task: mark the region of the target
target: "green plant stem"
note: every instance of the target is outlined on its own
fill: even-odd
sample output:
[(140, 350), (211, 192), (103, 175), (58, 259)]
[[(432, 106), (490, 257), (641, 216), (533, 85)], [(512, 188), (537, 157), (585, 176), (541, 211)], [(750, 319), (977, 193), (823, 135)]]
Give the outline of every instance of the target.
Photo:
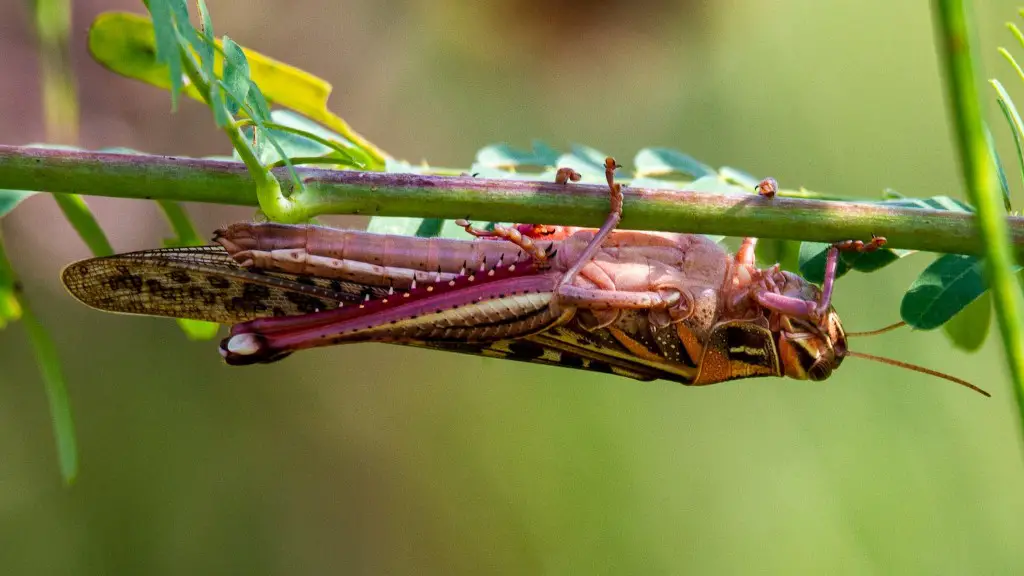
[[(346, 165), (363, 168), (365, 168), (366, 164), (358, 161), (352, 156), (349, 150), (339, 143), (335, 141), (301, 129), (286, 125), (270, 122), (263, 122), (263, 127), (269, 129), (285, 132), (296, 135), (321, 144), (343, 156), (340, 158), (335, 158), (334, 164), (342, 164), (337, 160), (347, 160)], [(257, 126), (257, 124), (252, 118), (243, 118), (235, 123), (236, 128), (242, 128), (248, 126)], [(288, 165), (282, 159), (280, 166)], [(279, 166), (275, 161), (274, 167)], [(294, 162), (290, 157), (289, 161)]]
[[(78, 472), (78, 455), (71, 407), (55, 345), (45, 328), (36, 316), (23, 292), (16, 287), (14, 291), (16, 301), (21, 310), (20, 322), (29, 336), (43, 380), (49, 404), (53, 429), (61, 474), (66, 484), (72, 484)], [(3, 240), (0, 236), (0, 277), (14, 279), (14, 273), (3, 246)]]
[[(301, 206), (297, 206), (293, 200), (282, 193), (282, 187), (267, 168), (261, 164), (256, 154), (233, 119), (222, 126), (223, 131), (227, 134), (235, 150), (248, 169), (255, 185), (260, 208), (272, 219), (296, 222), (306, 218)], [(209, 101), (210, 86), (190, 54), (182, 48), (182, 65), (191, 82), (198, 88), (208, 106), (215, 110), (222, 104)], [(293, 183), (298, 181), (298, 175), (282, 150), (275, 145), (280, 156), (285, 158), (287, 169), (293, 177)], [(229, 91), (224, 91), (225, 96), (232, 97)], [(244, 102), (238, 102), (239, 107), (243, 106)]]
[[(78, 139), (78, 106), (76, 84), (71, 64), (70, 48), (71, 6), (69, 0), (38, 0), (35, 4), (35, 19), (42, 84), (44, 116), (47, 140), (52, 143), (74, 144)], [(112, 249), (102, 229), (84, 201), (76, 195), (63, 195), (54, 197), (59, 207), (95, 256), (112, 255)]]
[[(232, 121), (222, 128), (231, 141), (233, 146), (241, 159), (250, 171), (257, 184), (261, 183), (261, 180), (269, 178), (265, 169), (259, 161), (255, 153), (239, 129)], [(189, 78), (190, 82), (197, 87), (199, 92), (203, 97), (206, 104), (211, 107), (217, 105), (209, 100), (210, 86), (203, 76), (198, 66), (194, 61), (191, 54), (182, 49), (182, 59), (183, 68)]]
[(71, 6), (69, 0), (37, 0), (34, 4), (35, 12), (35, 29), (38, 41), (46, 133), (50, 142), (72, 143), (77, 141), (78, 123), (78, 110), (77, 93), (74, 75), (72, 70), (69, 43), (71, 23)]
[(113, 249), (105, 233), (83, 199), (77, 194), (55, 194), (54, 199), (72, 226), (87, 245), (93, 255), (98, 256), (105, 256), (113, 254)]
[(1011, 134), (1013, 138), (1018, 161), (1018, 167), (1021, 173), (1022, 181), (1024, 181), (1024, 124), (1012, 99), (999, 81), (991, 78), (990, 83), (998, 93), (997, 102), (1010, 127)]
[[(935, 252), (984, 254), (985, 246), (976, 228), (975, 215), (949, 211), (900, 208), (875, 205), (788, 198), (765, 199), (755, 195), (735, 195), (626, 187), (622, 228), (827, 242), (848, 239), (868, 239), (873, 234), (886, 236), (891, 247)], [(530, 181), (329, 170), (299, 167), (299, 174), (306, 187), (288, 198), (303, 209), (307, 218), (327, 214), (350, 214), (501, 221), (597, 226), (604, 221), (608, 208), (607, 186), (570, 185)], [(241, 162), (145, 155), (101, 153), (22, 147), (0, 146), (0, 188), (88, 194), (110, 197), (199, 202), (258, 207), (256, 191), (250, 174)], [(1024, 217), (1009, 217), (1009, 223), (1017, 255), (1024, 261)], [(283, 188), (291, 185), (285, 170), (274, 171)]]
[(1013, 240), (1002, 211), (1002, 199), (993, 158), (986, 140), (984, 117), (979, 95), (979, 79), (976, 73), (976, 63), (971, 50), (974, 44), (968, 6), (964, 0), (937, 0), (935, 14), (946, 77), (946, 82), (964, 178), (970, 198), (976, 209), (981, 238), (984, 242), (987, 264), (986, 269), (1015, 390), (1023, 433), (1024, 429), (1024, 308), (1019, 287), (1013, 272), (1014, 259)]
[(184, 208), (177, 203), (172, 201), (160, 200), (158, 203), (169, 223), (175, 235), (175, 244), (180, 245), (199, 245), (203, 243), (192, 222)]

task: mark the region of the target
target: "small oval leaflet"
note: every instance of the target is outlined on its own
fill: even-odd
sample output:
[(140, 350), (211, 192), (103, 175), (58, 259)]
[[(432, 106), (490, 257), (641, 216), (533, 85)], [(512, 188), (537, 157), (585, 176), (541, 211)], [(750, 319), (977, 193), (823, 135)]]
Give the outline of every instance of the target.
[(900, 308), (901, 317), (913, 328), (928, 330), (938, 328), (981, 295), (987, 288), (983, 276), (983, 264), (978, 258), (966, 255), (946, 254), (938, 258), (923, 271), (904, 296)]

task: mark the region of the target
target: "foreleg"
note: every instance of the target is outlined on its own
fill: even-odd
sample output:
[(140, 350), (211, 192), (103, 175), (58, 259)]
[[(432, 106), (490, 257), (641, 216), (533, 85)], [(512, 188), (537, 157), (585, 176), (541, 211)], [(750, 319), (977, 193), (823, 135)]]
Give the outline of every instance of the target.
[(827, 255), (821, 296), (818, 301), (806, 300), (777, 293), (766, 288), (755, 291), (754, 296), (758, 303), (771, 311), (786, 315), (810, 319), (816, 321), (820, 320), (829, 309), (835, 282), (839, 255), (841, 251), (864, 253), (873, 251), (883, 246), (887, 242), (884, 237), (873, 236), (871, 241), (867, 243), (859, 240), (850, 240), (838, 242), (830, 246)]

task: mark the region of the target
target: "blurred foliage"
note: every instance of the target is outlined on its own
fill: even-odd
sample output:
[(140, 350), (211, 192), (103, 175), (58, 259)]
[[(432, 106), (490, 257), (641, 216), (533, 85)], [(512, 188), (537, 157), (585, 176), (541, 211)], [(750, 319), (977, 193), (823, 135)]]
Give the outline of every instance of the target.
[[(696, 390), (393, 347), (342, 347), (254, 371), (224, 368), (209, 345), (188, 346), (165, 322), (102, 316), (53, 295), (54, 265), (29, 230), (18, 228), (12, 254), (34, 289), (71, 373), (88, 465), (72, 492), (55, 491), (49, 441), (37, 432), (44, 410), (21, 382), (37, 377), (15, 330), (0, 331), (0, 454), (4, 454), (4, 572), (147, 573), (194, 571), (322, 572), (343, 566), (355, 572), (846, 573), (1019, 573), (1024, 565), (1015, 537), (1024, 527), (1024, 499), (1015, 425), (1005, 408), (919, 376), (851, 360), (826, 384), (755, 380)], [(834, 194), (867, 196), (885, 184), (926, 196), (939, 190), (959, 197), (935, 84), (928, 15), (923, 7), (879, 2), (810, 10), (802, 4), (723, 6), (696, 12), (668, 3), (650, 9), (661, 17), (662, 35), (607, 17), (556, 24), (564, 51), (545, 50), (547, 61), (525, 58), (548, 43), (509, 44), (497, 9), (458, 1), (450, 6), (354, 3), (331, 19), (304, 5), (275, 6), (284, 16), (268, 31), (265, 14), (248, 21), (251, 6), (226, 5), (219, 25), (284, 52), (318, 38), (319, 53), (302, 57), (345, 72), (345, 109), (381, 106), (373, 126), (405, 154), (427, 150), (434, 163), (467, 157), (485, 141), (576, 138), (610, 150), (635, 150), (661, 140), (710, 161), (724, 157), (789, 181), (826, 181)], [(909, 257), (877, 274), (846, 275), (835, 296), (849, 327), (889, 323), (898, 312), (895, 304), (929, 262)], [(1003, 365), (991, 341), (966, 363), (938, 334), (909, 333), (879, 338), (888, 353), (987, 383), (1007, 403)], [(336, 43), (387, 21), (375, 58), (353, 58)], [(752, 188), (723, 167), (702, 184)], [(403, 230), (440, 234), (440, 223), (412, 221)], [(166, 95), (143, 93), (152, 110), (165, 110)], [(134, 123), (180, 122), (160, 112)], [(981, 296), (953, 321), (980, 307)], [(616, 35), (619, 24), (641, 34)], [(145, 141), (117, 142), (146, 150)]]
[(973, 4), (960, 0), (935, 0), (934, 9), (939, 52), (962, 174), (968, 197), (977, 209), (977, 227), (984, 244), (984, 282), (991, 290), (995, 313), (1017, 404), (1020, 434), (1024, 437), (1024, 303), (1017, 278), (1018, 259), (1005, 215), (1012, 205), (1006, 176), (987, 123), (987, 117), (978, 88), (984, 73), (978, 67), (978, 45)]
[[(38, 56), (46, 139), (54, 147), (73, 144), (78, 140), (79, 110), (75, 76), (71, 63), (71, 0), (35, 0), (33, 4)], [(20, 320), (28, 333), (43, 380), (50, 408), (51, 424), (54, 433), (61, 476), (66, 484), (72, 484), (78, 472), (77, 445), (69, 400), (57, 353), (48, 331), (31, 310), (27, 299), (14, 280), (15, 290), (12, 296), (20, 312)], [(96, 255), (107, 255), (113, 253), (109, 243), (82, 197), (75, 195), (56, 195), (54, 199), (66, 218)], [(0, 252), (0, 268), (6, 269), (5, 275), (13, 280), (14, 271), (5, 255)]]

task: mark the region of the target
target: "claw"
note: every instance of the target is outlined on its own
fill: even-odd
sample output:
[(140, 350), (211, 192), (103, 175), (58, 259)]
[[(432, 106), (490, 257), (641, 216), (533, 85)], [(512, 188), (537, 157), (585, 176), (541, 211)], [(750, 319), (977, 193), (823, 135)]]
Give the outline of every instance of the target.
[(759, 182), (755, 187), (755, 191), (761, 196), (767, 198), (774, 198), (778, 191), (778, 185), (776, 180), (772, 177), (768, 177)]
[(581, 180), (582, 175), (571, 168), (565, 167), (557, 169), (555, 180), (556, 183), (566, 185), (569, 181), (576, 182)]
[(865, 253), (874, 251), (884, 246), (887, 242), (886, 238), (880, 236), (872, 235), (872, 239), (866, 243), (860, 240), (847, 240), (839, 242), (833, 244), (839, 251), (848, 252)]

